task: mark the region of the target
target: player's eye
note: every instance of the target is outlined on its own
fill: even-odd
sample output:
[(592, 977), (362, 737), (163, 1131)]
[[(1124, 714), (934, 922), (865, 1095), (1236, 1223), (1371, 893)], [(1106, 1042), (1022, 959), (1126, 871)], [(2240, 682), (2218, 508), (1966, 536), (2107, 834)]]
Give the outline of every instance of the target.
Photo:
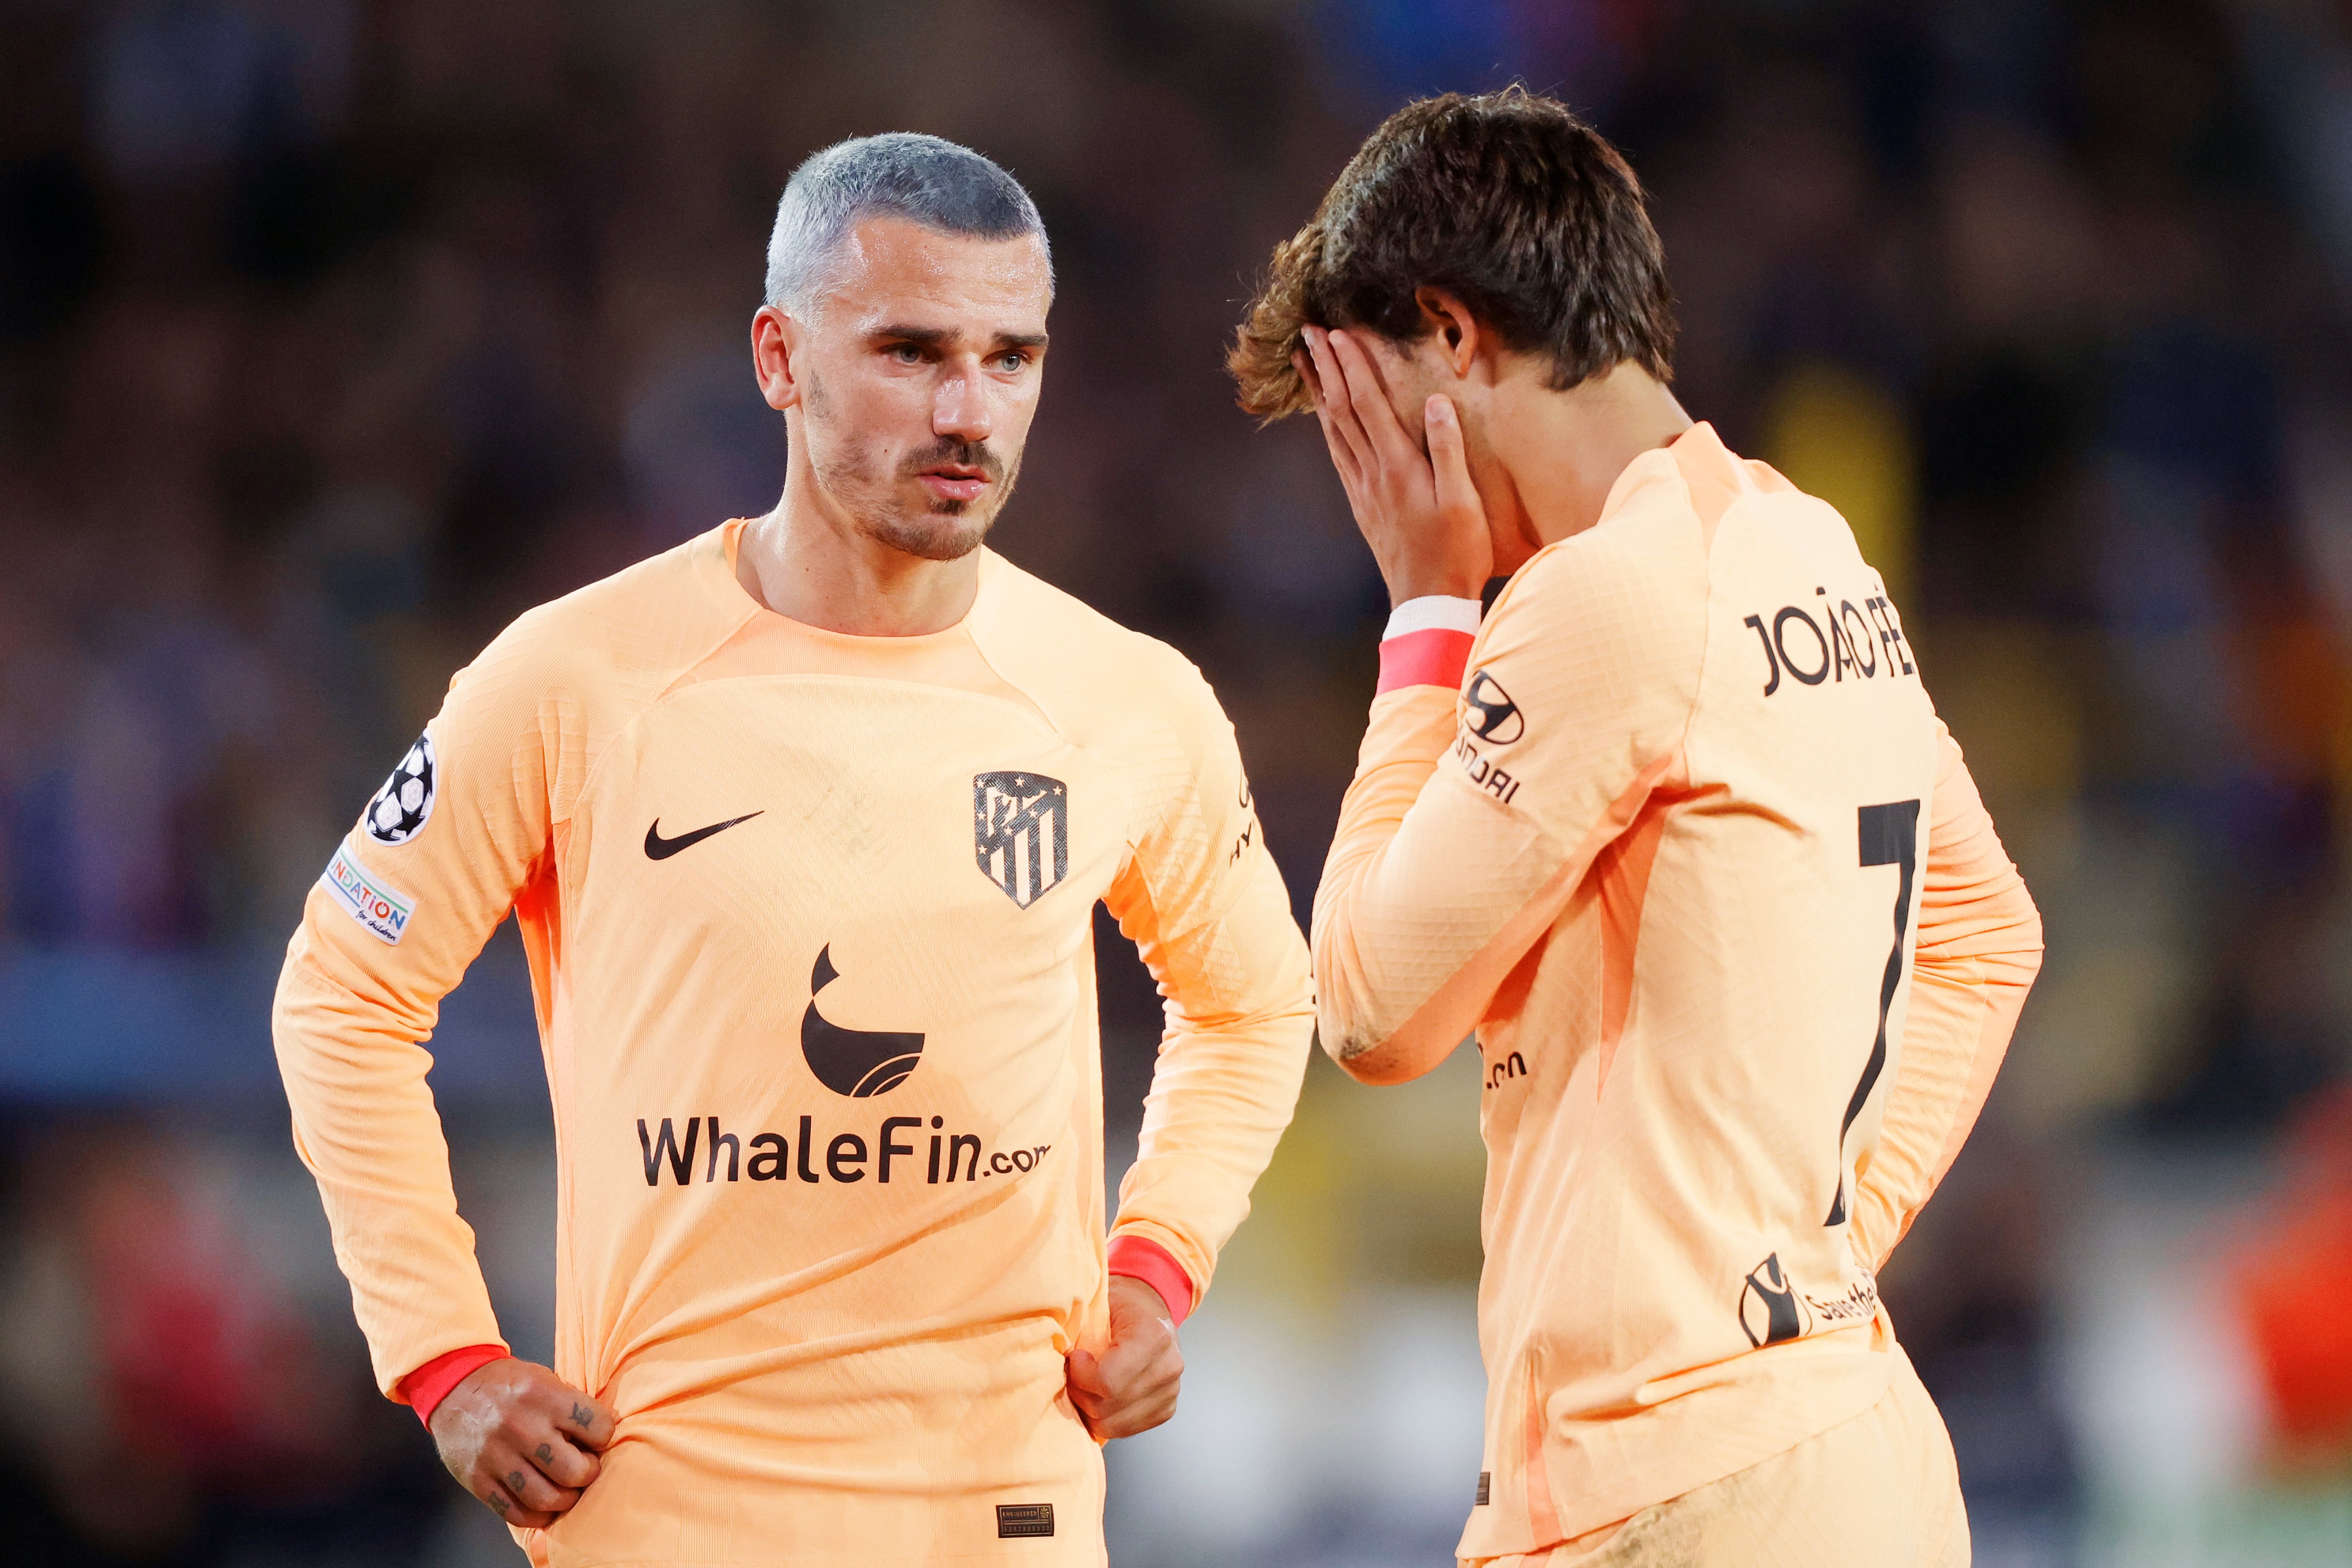
[(921, 348), (912, 343), (900, 343), (890, 346), (885, 352), (895, 361), (904, 365), (913, 365), (920, 363), (923, 357)]
[(1020, 350), (1009, 350), (996, 356), (996, 365), (1001, 371), (1007, 374), (1017, 373), (1028, 364), (1028, 357)]

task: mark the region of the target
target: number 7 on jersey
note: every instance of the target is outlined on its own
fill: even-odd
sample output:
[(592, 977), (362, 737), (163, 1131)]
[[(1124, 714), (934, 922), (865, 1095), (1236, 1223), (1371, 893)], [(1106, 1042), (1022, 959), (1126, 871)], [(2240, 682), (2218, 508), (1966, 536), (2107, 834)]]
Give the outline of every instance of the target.
[(1824, 1226), (1837, 1226), (1846, 1220), (1845, 1140), (1883, 1072), (1887, 1056), (1886, 1032), (1889, 1010), (1903, 977), (1909, 912), (1916, 870), (1917, 825), (1922, 802), (1916, 800), (1863, 806), (1858, 810), (1858, 861), (1863, 868), (1896, 864), (1900, 871), (1893, 914), (1893, 945), (1884, 971), (1874, 1045), (1843, 1117), (1837, 1156), (1837, 1189)]

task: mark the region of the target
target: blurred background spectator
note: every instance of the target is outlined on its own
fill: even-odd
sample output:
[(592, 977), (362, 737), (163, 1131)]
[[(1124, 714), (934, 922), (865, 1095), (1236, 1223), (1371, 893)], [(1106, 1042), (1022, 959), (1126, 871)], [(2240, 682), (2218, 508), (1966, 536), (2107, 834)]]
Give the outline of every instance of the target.
[[(0, 0), (0, 1557), (35, 1564), (489, 1563), (520, 1561), (402, 1412), (374, 1397), (313, 1195), (287, 1143), (266, 1026), (278, 952), (330, 848), (472, 653), (517, 612), (776, 497), (783, 438), (753, 389), (744, 345), (772, 202), (798, 160), (842, 135), (917, 128), (978, 146), (1029, 183), (1051, 226), (1062, 278), (1051, 376), (1004, 553), (1197, 659), (1234, 714), (1272, 843), (1305, 910), (1369, 696), (1381, 592), (1310, 427), (1255, 432), (1232, 408), (1219, 354), (1256, 269), (1372, 125), (1410, 95), (1521, 79), (1576, 102), (1625, 146), (1651, 189), (1683, 304), (1679, 383), (1691, 412), (1843, 508), (1903, 605), (1932, 687), (2047, 915), (2051, 956), (1981, 1132), (1889, 1272), (1887, 1299), (1955, 1436), (1984, 1564), (2343, 1563), (2352, 1550), (2352, 5), (2283, 0)], [(1188, 1344), (1183, 1415), (1111, 1452), (1113, 1555), (1121, 1564), (1445, 1562), (1477, 1471), (1475, 1071), (1462, 1059), (1408, 1091), (1370, 1092), (1322, 1067)], [(508, 1333), (540, 1357), (551, 1340), (551, 1146), (518, 945), (502, 934), (446, 1010), (434, 1076)], [(1157, 1026), (1147, 984), (1104, 927), (1112, 1145), (1131, 1138)]]

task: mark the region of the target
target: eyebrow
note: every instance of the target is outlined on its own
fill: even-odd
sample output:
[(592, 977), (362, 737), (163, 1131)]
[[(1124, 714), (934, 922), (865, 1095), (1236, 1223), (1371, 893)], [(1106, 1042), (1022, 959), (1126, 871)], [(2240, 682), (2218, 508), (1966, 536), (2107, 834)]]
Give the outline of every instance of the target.
[[(874, 341), (892, 340), (935, 347), (959, 340), (961, 334), (950, 329), (890, 324), (875, 329), (867, 336)], [(999, 350), (1009, 348), (1044, 348), (1049, 341), (1047, 333), (1018, 334), (999, 331), (993, 338), (992, 347)]]

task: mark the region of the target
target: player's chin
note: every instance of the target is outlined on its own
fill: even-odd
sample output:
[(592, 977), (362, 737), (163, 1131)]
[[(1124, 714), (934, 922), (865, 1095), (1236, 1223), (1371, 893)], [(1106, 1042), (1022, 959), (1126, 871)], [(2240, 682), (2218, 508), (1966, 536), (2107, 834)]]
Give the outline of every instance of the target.
[(885, 542), (902, 552), (932, 560), (944, 561), (959, 559), (982, 545), (992, 525), (996, 508), (992, 506), (983, 508), (976, 503), (932, 497), (922, 512), (893, 517), (874, 530)]

